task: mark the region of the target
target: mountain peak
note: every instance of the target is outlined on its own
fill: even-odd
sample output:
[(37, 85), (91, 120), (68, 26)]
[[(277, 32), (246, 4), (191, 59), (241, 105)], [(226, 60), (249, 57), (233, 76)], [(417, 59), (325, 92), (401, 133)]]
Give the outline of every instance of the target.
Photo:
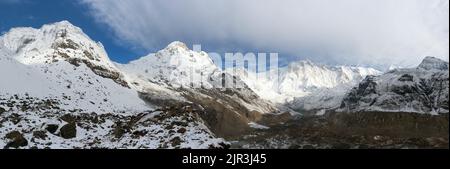
[(19, 62), (26, 65), (37, 64), (50, 64), (61, 61), (65, 61), (77, 67), (84, 63), (88, 67), (95, 73), (103, 77), (112, 79), (122, 86), (127, 86), (126, 82), (123, 81), (122, 76), (115, 66), (110, 60), (103, 46), (89, 38), (80, 28), (73, 25), (67, 21), (63, 21), (45, 25), (38, 29), (32, 28), (18, 28), (12, 29), (7, 33), (0, 37), (0, 49), (2, 49), (2, 53), (5, 53)]
[(65, 20), (63, 20), (61, 21), (49, 24), (48, 25), (62, 26), (71, 27), (77, 27), (75, 26), (71, 23), (72, 22)]
[(171, 43), (164, 49), (170, 49), (168, 50), (175, 49), (189, 50), (189, 49), (185, 43), (179, 41), (175, 41)]
[(179, 41), (175, 41), (171, 43), (167, 46), (167, 47), (160, 51), (155, 54), (156, 58), (162, 59), (159, 61), (155, 61), (153, 62), (171, 63), (169, 64), (178, 63), (175, 65), (182, 64), (186, 64), (186, 66), (191, 67), (195, 65), (198, 66), (202, 65), (205, 66), (211, 66), (215, 67), (211, 58), (204, 52), (199, 52), (189, 49), (185, 43)]
[(66, 20), (64, 20), (62, 21), (49, 24), (43, 25), (40, 29), (44, 31), (44, 32), (51, 33), (64, 31), (66, 33), (73, 33), (85, 35), (84, 34), (82, 30), (82, 29), (74, 25), (68, 21)]
[(431, 70), (448, 70), (449, 68), (449, 63), (442, 60), (438, 58), (430, 56), (428, 56), (424, 58), (424, 59), (418, 67), (418, 69)]
[(79, 43), (80, 41), (84, 41), (88, 42), (92, 41), (80, 28), (73, 25), (68, 21), (63, 21), (50, 24), (46, 24), (39, 28), (23, 27), (13, 28), (0, 37), (2, 41), (3, 46), (8, 49), (14, 53), (24, 52), (28, 52), (38, 50), (42, 53), (41, 49), (42, 50), (49, 49), (54, 43), (63, 39), (69, 39), (75, 43)]

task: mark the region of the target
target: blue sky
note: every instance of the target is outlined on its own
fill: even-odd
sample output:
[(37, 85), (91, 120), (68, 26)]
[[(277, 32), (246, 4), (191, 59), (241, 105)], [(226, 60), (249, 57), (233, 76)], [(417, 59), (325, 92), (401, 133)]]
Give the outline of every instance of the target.
[(173, 41), (182, 41), (190, 47), (194, 44), (201, 44), (203, 51), (221, 53), (228, 52), (279, 53), (281, 64), (286, 64), (292, 61), (306, 59), (327, 64), (370, 66), (384, 68), (391, 65), (411, 67), (416, 65), (426, 56), (435, 56), (448, 61), (449, 51), (449, 0), (441, 0), (333, 0), (244, 0), (188, 0), (38, 0), (0, 0), (0, 31), (4, 32), (13, 27), (23, 26), (40, 27), (44, 24), (66, 20), (81, 28), (93, 39), (103, 43), (111, 59), (117, 62), (125, 63), (161, 49)]

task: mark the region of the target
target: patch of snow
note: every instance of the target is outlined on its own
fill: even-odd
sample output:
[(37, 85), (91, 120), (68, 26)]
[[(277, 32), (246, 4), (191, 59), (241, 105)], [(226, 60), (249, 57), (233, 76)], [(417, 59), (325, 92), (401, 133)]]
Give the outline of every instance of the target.
[(269, 129), (271, 128), (266, 126), (253, 122), (251, 122), (247, 124), (252, 128), (259, 129)]

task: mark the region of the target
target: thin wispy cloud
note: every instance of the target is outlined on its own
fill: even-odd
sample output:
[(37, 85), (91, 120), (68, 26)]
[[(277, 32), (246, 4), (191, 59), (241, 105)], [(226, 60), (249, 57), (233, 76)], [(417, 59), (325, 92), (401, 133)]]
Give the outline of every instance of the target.
[(448, 60), (449, 52), (449, 0), (349, 0), (286, 0), (282, 1), (274, 0), (220, 0), (216, 1), (204, 0), (192, 0), (188, 1), (178, 0), (167, 1), (163, 0), (81, 0), (91, 9), (90, 13), (99, 21), (109, 26), (120, 40), (145, 49), (151, 49), (173, 40), (187, 40), (201, 43), (203, 46), (220, 42), (222, 48), (231, 48), (238, 44), (253, 49), (276, 51), (291, 60), (300, 59), (309, 59), (326, 63), (347, 64), (386, 65), (394, 64), (404, 66), (411, 66), (417, 64), (424, 56), (431, 55)]

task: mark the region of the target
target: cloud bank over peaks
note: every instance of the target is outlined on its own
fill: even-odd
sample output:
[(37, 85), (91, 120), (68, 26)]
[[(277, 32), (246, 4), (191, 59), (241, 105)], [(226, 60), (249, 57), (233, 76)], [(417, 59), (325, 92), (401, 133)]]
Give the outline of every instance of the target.
[(151, 52), (176, 40), (200, 44), (205, 47), (227, 49), (232, 53), (235, 46), (243, 46), (246, 50), (256, 52), (279, 52), (281, 59), (290, 60), (307, 59), (332, 64), (377, 65), (387, 67), (391, 65), (407, 66), (417, 66), (425, 56), (436, 56), (448, 61), (449, 51), (449, 0), (342, 0), (338, 1), (330, 0), (263, 0), (219, 0), (215, 1), (205, 0), (192, 0), (188, 1), (178, 0), (167, 1), (163, 0), (81, 0), (83, 4), (88, 6), (91, 14), (99, 22), (108, 26), (114, 33), (120, 41), (145, 49)]

